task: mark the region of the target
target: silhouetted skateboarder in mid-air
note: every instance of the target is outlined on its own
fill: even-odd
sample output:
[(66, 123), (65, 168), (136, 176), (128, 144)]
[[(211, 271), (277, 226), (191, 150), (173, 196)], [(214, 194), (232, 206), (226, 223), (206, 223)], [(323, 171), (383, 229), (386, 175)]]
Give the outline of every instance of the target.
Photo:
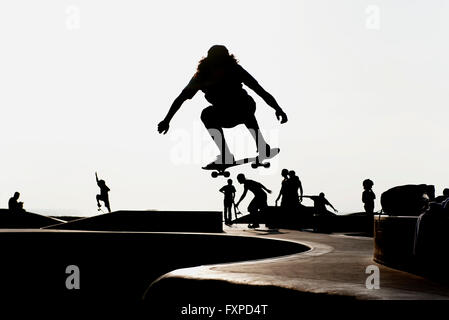
[(97, 194), (96, 197), (98, 209), (99, 211), (101, 210), (101, 206), (100, 201), (103, 201), (105, 206), (108, 210), (109, 214), (111, 212), (108, 193), (110, 190), (107, 186), (104, 180), (99, 180), (98, 176), (96, 171), (95, 175), (97, 184), (99, 186), (100, 190), (100, 194)]
[(232, 183), (232, 179), (228, 179), (227, 182), (228, 184), (222, 187), (219, 191), (220, 192), (224, 194), (224, 220), (226, 225), (230, 225), (232, 222), (232, 206), (234, 203), (235, 196), (236, 190)]
[(248, 212), (250, 213), (251, 219), (253, 223), (248, 225), (249, 228), (255, 228), (259, 227), (258, 218), (259, 213), (267, 207), (267, 193), (265, 192), (271, 193), (271, 190), (268, 189), (260, 183), (252, 180), (247, 179), (243, 174), (238, 174), (237, 177), (238, 182), (244, 186), (244, 191), (238, 202), (234, 205), (238, 207), (240, 203), (245, 197), (249, 189), (254, 195), (254, 198), (250, 203), (248, 207)]
[(196, 73), (177, 98), (173, 102), (164, 120), (159, 123), (158, 128), (159, 133), (165, 134), (169, 129), (169, 123), (175, 114), (186, 100), (192, 98), (200, 90), (204, 92), (206, 100), (212, 105), (202, 111), (201, 118), (209, 133), (219, 149), (220, 153), (210, 165), (227, 163), (226, 164), (234, 163), (234, 157), (228, 147), (223, 134), (223, 128), (231, 128), (244, 123), (251, 133), (255, 141), (260, 159), (266, 159), (270, 154), (279, 152), (279, 149), (271, 149), (260, 132), (258, 123), (255, 116), (256, 104), (252, 98), (242, 86), (244, 84), (256, 92), (270, 106), (275, 110), (277, 118), (283, 123), (287, 122), (287, 117), (272, 95), (263, 89), (256, 80), (244, 69), (238, 63), (235, 57), (228, 52), (227, 48), (221, 45), (214, 45), (209, 50), (207, 56), (200, 61)]

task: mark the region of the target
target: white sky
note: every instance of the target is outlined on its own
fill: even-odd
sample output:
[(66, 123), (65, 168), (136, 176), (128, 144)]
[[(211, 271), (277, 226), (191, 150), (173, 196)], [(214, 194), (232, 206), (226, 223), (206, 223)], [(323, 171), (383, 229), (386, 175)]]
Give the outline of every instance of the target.
[[(165, 115), (171, 103), (193, 74), (198, 61), (212, 44), (224, 44), (265, 89), (272, 93), (289, 117), (290, 122), (281, 126), (276, 121), (273, 110), (251, 91), (258, 105), (257, 113), (262, 129), (273, 146), (277, 145), (282, 149), (271, 170), (254, 170), (247, 166), (231, 170), (233, 178), (239, 171), (263, 183), (274, 191), (269, 200), (272, 205), (280, 186), (280, 169), (294, 169), (301, 178), (306, 194), (324, 193), (340, 212), (361, 211), (362, 179), (372, 178), (377, 196), (392, 186), (409, 183), (435, 184), (438, 193), (449, 184), (447, 130), (449, 91), (448, 3), (443, 0), (374, 0), (210, 1), (109, 1), (101, 0), (43, 1), (20, 0), (0, 2), (0, 104), (1, 112), (0, 139), (0, 207), (6, 207), (8, 198), (20, 190), (26, 208), (40, 213), (96, 215), (95, 195), (98, 191), (94, 177), (96, 169), (109, 185), (112, 209), (221, 210), (222, 200), (218, 191), (226, 179), (212, 179), (209, 172), (200, 169), (214, 154), (214, 148), (199, 120), (200, 111), (208, 105), (201, 92), (186, 103), (174, 119), (166, 136), (157, 135), (156, 125)], [(248, 132), (238, 127), (225, 133), (233, 140), (237, 156), (255, 153)]]

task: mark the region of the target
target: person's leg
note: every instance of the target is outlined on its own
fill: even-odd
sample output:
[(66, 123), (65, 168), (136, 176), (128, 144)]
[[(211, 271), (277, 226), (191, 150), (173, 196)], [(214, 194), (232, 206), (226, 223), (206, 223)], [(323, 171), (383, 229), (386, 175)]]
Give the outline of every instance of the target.
[(102, 198), (101, 197), (98, 193), (96, 196), (97, 205), (99, 209), (101, 206), (100, 202), (98, 201)]
[(109, 213), (111, 213), (111, 210), (109, 200), (107, 196), (104, 200), (105, 206), (108, 210)]
[(223, 131), (223, 127), (220, 123), (221, 111), (218, 107), (210, 106), (202, 110), (201, 117), (202, 121), (219, 150), (220, 154), (217, 158), (217, 163), (233, 163), (234, 159), (232, 154), (230, 151), (225, 139)]
[(247, 226), (250, 228), (254, 228), (257, 224), (257, 219), (256, 217), (258, 209), (257, 198), (258, 197), (254, 197), (250, 203), (248, 207), (248, 211), (250, 215), (250, 224)]

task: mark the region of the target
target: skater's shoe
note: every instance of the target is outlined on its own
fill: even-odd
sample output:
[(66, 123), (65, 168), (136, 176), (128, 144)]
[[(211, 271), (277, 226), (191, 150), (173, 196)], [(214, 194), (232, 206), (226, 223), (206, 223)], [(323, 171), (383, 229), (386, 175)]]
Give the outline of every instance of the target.
[(205, 169), (219, 165), (225, 165), (230, 164), (228, 165), (235, 163), (235, 159), (233, 155), (231, 154), (227, 154), (225, 155), (221, 154), (217, 156), (215, 160), (208, 164), (204, 167)]
[(258, 157), (259, 161), (263, 161), (262, 160), (271, 158), (278, 154), (280, 152), (280, 148), (271, 148), (270, 145), (266, 144), (265, 148), (262, 148), (262, 150), (258, 150)]

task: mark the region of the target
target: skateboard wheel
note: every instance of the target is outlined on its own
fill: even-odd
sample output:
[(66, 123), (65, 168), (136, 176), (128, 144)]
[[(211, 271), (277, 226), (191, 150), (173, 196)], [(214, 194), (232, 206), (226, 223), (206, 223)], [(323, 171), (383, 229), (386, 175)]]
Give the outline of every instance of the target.
[(218, 173), (214, 171), (214, 172), (211, 173), (211, 175), (213, 178), (217, 178), (218, 177)]
[(230, 172), (225, 172), (224, 171), (223, 176), (226, 178), (230, 177)]
[(266, 163), (263, 164), (263, 165), (265, 168), (269, 168), (270, 167), (270, 163), (268, 162)]
[(255, 169), (259, 166), (255, 163), (252, 163), (251, 166), (254, 170)]

